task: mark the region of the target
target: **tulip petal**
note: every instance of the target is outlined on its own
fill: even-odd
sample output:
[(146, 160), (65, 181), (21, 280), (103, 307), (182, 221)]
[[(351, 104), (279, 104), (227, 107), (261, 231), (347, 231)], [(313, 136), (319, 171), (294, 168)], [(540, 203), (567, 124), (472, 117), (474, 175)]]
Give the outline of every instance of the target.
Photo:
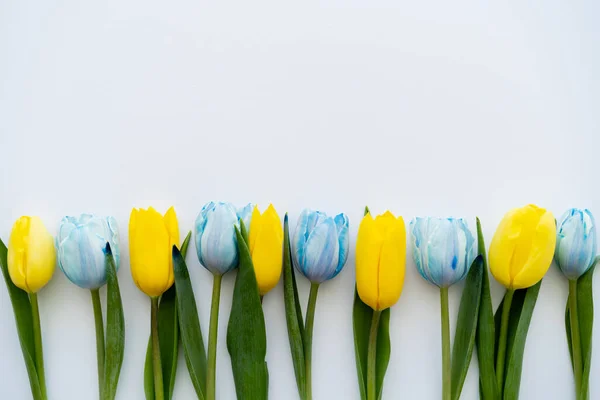
[(406, 249), (406, 234), (404, 221), (402, 217), (398, 217), (388, 229), (381, 250), (381, 254), (379, 262), (379, 272), (378, 276), (379, 284), (378, 305), (377, 309), (382, 310), (390, 307), (395, 304), (398, 300), (402, 291), (405, 275)]
[(308, 228), (308, 224), (309, 216), (312, 212), (308, 209), (304, 209), (301, 213), (297, 223), (292, 242), (292, 253), (294, 264), (298, 270), (304, 274), (306, 264), (305, 263), (305, 253), (306, 241), (309, 233)]
[[(339, 245), (337, 235), (337, 228), (332, 218), (326, 218), (313, 229), (306, 242), (305, 261), (302, 272), (306, 276), (313, 282), (322, 282), (335, 273), (338, 264), (339, 256)], [(310, 270), (307, 266), (311, 266)]]
[[(237, 210), (237, 217), (244, 222), (244, 225), (248, 228), (250, 227), (252, 214), (253, 214), (253, 210), (254, 206), (250, 203), (249, 203), (245, 206)], [(235, 238), (237, 244), (237, 240), (234, 236), (234, 240)]]
[[(263, 215), (257, 218), (253, 212), (250, 232), (251, 254), (261, 295), (265, 294), (278, 284), (281, 273), (282, 267), (283, 237), (283, 230), (280, 219), (272, 205), (270, 205)], [(252, 237), (253, 233), (252, 229), (258, 228), (258, 233), (254, 233), (254, 243)]]
[(26, 279), (26, 285), (33, 294), (46, 285), (51, 278), (54, 272), (56, 261), (56, 255), (54, 241), (50, 234), (39, 217), (31, 217), (29, 223), (29, 227), (27, 235), (26, 260), (26, 269), (25, 273)]
[(337, 215), (334, 219), (337, 227), (337, 231), (339, 247), (339, 251), (338, 264), (334, 273), (334, 274), (326, 279), (332, 279), (337, 276), (344, 266), (347, 260), (349, 252), (349, 222), (348, 217), (342, 213)]
[(224, 203), (220, 203), (211, 213), (206, 222), (201, 239), (202, 258), (200, 263), (214, 274), (223, 274), (234, 268), (237, 264), (237, 241), (234, 239), (235, 235), (235, 225), (237, 222), (237, 215), (235, 209), (231, 205)]
[(250, 224), (249, 239), (248, 237), (249, 245), (249, 249), (251, 256), (253, 252), (258, 237), (262, 226), (262, 216), (257, 206), (255, 206), (252, 212)]
[(519, 213), (521, 209), (513, 209), (506, 214), (501, 221), (492, 239), (489, 250), (489, 258), (490, 270), (495, 279), (505, 287), (510, 288), (512, 283), (511, 274), (511, 265), (513, 257), (521, 231), (521, 226), (516, 217)]
[(363, 302), (375, 310), (379, 310), (378, 300), (379, 298), (379, 284), (378, 277), (379, 261), (384, 239), (381, 233), (378, 231), (376, 222), (368, 212), (363, 218), (359, 227), (356, 246), (356, 277), (357, 289), (359, 296)]

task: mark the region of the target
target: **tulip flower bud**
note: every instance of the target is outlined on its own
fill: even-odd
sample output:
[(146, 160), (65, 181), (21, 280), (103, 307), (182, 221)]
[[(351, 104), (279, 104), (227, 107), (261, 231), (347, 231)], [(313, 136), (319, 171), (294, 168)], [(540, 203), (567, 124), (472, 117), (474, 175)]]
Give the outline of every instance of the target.
[(474, 238), (464, 219), (446, 218), (427, 218), (415, 218), (410, 225), (414, 260), (419, 272), (424, 279), (441, 288), (450, 286), (464, 278), (467, 274), (475, 257)]
[(238, 211), (231, 203), (217, 202), (219, 203), (210, 202), (203, 207), (196, 220), (195, 227), (195, 241), (198, 258), (201, 264), (212, 273), (218, 275), (222, 275), (237, 267), (238, 263), (238, 255), (237, 240), (235, 230), (235, 226), (239, 226), (239, 219), (243, 219), (245, 223), (249, 223), (252, 208), (250, 204)]
[(489, 259), (490, 269), (495, 279), (509, 289), (523, 289), (533, 286), (541, 280), (551, 265), (556, 242), (556, 229), (554, 217), (551, 212), (534, 205), (528, 205), (524, 207), (511, 210), (504, 216), (493, 237), (489, 251)]
[(53, 238), (39, 217), (23, 216), (16, 221), (12, 229), (9, 241), (7, 259), (9, 274), (14, 284), (21, 289), (29, 293), (36, 293), (49, 282), (55, 270), (56, 256)]
[(397, 302), (401, 293), (405, 277), (406, 239), (405, 223), (402, 217), (397, 218), (389, 211), (373, 219), (370, 213), (365, 214), (359, 228), (356, 249), (356, 279), (358, 293), (362, 301), (376, 311), (387, 309)]
[(257, 207), (254, 208), (251, 218), (249, 236), (249, 249), (252, 259), (259, 288), (260, 294), (264, 295), (277, 285), (281, 275), (283, 256), (283, 230), (281, 220), (273, 206), (269, 205), (268, 209), (261, 215)]
[(558, 229), (556, 240), (555, 258), (559, 267), (567, 278), (571, 280), (576, 280), (588, 270), (592, 265), (596, 256), (597, 246), (596, 228), (594, 218), (590, 211), (586, 209), (583, 210), (574, 208), (569, 210), (563, 215), (558, 223)]
[(83, 214), (78, 217), (65, 216), (62, 220), (56, 242), (59, 267), (71, 282), (84, 289), (98, 289), (106, 283), (107, 275), (106, 276), (105, 254), (106, 242), (110, 243), (111, 250), (115, 260), (115, 265), (118, 270), (120, 257), (119, 248), (119, 238), (116, 220), (112, 217), (100, 217), (88, 214)]
[(179, 228), (176, 214), (172, 206), (163, 216), (151, 207), (146, 210), (142, 209), (133, 209), (130, 216), (129, 229), (130, 260), (132, 277), (139, 289), (151, 297), (159, 296), (171, 287), (174, 281), (172, 250), (174, 245), (179, 246)]
[(299, 219), (291, 245), (294, 263), (297, 269), (313, 283), (321, 283), (336, 276), (344, 266), (348, 256), (349, 241), (348, 230), (348, 217), (344, 214), (340, 214), (334, 217), (329, 217), (324, 213), (318, 211), (304, 210)]

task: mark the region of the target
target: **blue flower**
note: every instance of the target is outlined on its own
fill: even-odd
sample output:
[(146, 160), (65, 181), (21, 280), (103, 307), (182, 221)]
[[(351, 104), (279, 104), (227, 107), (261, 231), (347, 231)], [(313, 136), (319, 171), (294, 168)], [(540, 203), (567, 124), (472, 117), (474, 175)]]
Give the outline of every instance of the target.
[(105, 250), (106, 242), (110, 243), (117, 270), (120, 258), (118, 230), (116, 220), (112, 217), (100, 217), (89, 214), (83, 214), (78, 217), (67, 216), (62, 219), (56, 241), (59, 267), (71, 282), (85, 289), (98, 289), (106, 283)]
[(320, 283), (333, 278), (341, 271), (347, 259), (349, 246), (348, 225), (348, 217), (344, 214), (339, 214), (334, 217), (328, 217), (325, 213), (305, 209), (302, 213), (298, 221), (291, 245), (294, 263), (297, 269), (313, 283)]
[(414, 260), (418, 270), (422, 277), (431, 283), (439, 287), (448, 287), (461, 280), (466, 276), (475, 257), (474, 239), (464, 219), (427, 217), (414, 219), (410, 225)]
[(592, 265), (596, 256), (597, 248), (596, 228), (594, 218), (590, 211), (586, 209), (583, 210), (574, 208), (569, 210), (563, 215), (558, 223), (557, 236), (555, 251), (555, 258), (559, 267), (567, 278), (571, 280), (576, 280), (588, 270)]
[(195, 222), (195, 241), (198, 258), (201, 264), (213, 274), (221, 275), (237, 267), (238, 263), (238, 258), (237, 241), (234, 227), (239, 225), (239, 219), (243, 220), (247, 230), (249, 228), (252, 209), (252, 205), (250, 204), (238, 210), (230, 203), (220, 202), (216, 203), (210, 202), (203, 207)]

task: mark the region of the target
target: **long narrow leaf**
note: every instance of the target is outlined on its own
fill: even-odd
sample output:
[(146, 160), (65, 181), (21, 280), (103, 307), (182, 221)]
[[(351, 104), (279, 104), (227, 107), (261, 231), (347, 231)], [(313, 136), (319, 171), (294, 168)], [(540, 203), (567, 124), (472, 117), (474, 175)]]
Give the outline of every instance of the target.
[(177, 313), (179, 320), (180, 331), (186, 362), (192, 383), (199, 399), (203, 400), (206, 392), (206, 382), (207, 364), (205, 347), (204, 347), (195, 298), (190, 279), (187, 267), (182, 255), (175, 245), (173, 247), (173, 259), (177, 304)]
[(28, 294), (24, 291), (14, 285), (9, 275), (7, 260), (7, 249), (4, 243), (0, 239), (0, 265), (11, 301), (15, 318), (15, 322), (26, 368), (29, 378), (32, 395), (34, 400), (42, 400), (42, 395), (34, 360), (34, 350), (33, 327), (31, 307)]
[(304, 399), (305, 395), (305, 384), (306, 380), (305, 373), (305, 362), (303, 342), (304, 342), (304, 330), (295, 277), (291, 256), (288, 217), (287, 212), (284, 221), (284, 239), (283, 262), (284, 300), (286, 314), (286, 319), (290, 346), (298, 389), (300, 394), (300, 398)]
[[(528, 289), (516, 291), (525, 293), (523, 301), (514, 333), (510, 331), (511, 325), (509, 325), (509, 346), (507, 346), (507, 352), (504, 391), (504, 399), (517, 399), (519, 394), (523, 357), (526, 341), (528, 331), (535, 306), (541, 285), (541, 281)], [(513, 312), (515, 309), (511, 307), (511, 320), (513, 320)]]
[(596, 264), (594, 264), (584, 275), (580, 277), (577, 283), (577, 294), (578, 312), (581, 342), (581, 351), (583, 364), (581, 388), (581, 399), (587, 399), (588, 397), (592, 350), (594, 308), (593, 303), (593, 276)]
[[(231, 359), (233, 375), (238, 399), (264, 400), (268, 398), (268, 371), (265, 359), (266, 355), (266, 330), (260, 295), (252, 261), (249, 250), (240, 230), (236, 226), (236, 232), (239, 255), (239, 266), (233, 293), (232, 307), (227, 330), (227, 346)], [(241, 220), (239, 225), (244, 226)]]
[(372, 319), (373, 311), (370, 307), (363, 303), (359, 296), (356, 287), (355, 290), (353, 309), (353, 325), (356, 363), (358, 380), (361, 400), (367, 400), (367, 369), (368, 347), (370, 328)]
[(482, 268), (482, 280), (479, 313), (477, 327), (476, 339), (479, 368), (480, 395), (482, 400), (495, 400), (499, 399), (498, 392), (498, 388), (495, 371), (495, 348), (496, 344), (495, 331), (495, 325), (488, 273), (488, 267), (484, 239), (479, 218), (477, 220), (478, 253), (483, 263)]
[(390, 309), (388, 308), (381, 312), (380, 320), (378, 330), (376, 357), (376, 398), (381, 400), (383, 391), (383, 385), (386, 371), (389, 364), (391, 349), (391, 344), (389, 331)]
[(483, 272), (483, 260), (480, 254), (474, 261), (467, 276), (465, 286), (463, 290), (457, 321), (452, 357), (451, 381), (452, 383), (451, 398), (455, 400), (459, 399), (470, 364), (474, 347), (478, 321), (479, 309), (481, 297)]
[(103, 400), (113, 400), (116, 395), (119, 377), (124, 355), (125, 333), (124, 316), (115, 263), (109, 243), (107, 242), (105, 252), (105, 260), (107, 276), (107, 313), (106, 336), (105, 377), (104, 381)]

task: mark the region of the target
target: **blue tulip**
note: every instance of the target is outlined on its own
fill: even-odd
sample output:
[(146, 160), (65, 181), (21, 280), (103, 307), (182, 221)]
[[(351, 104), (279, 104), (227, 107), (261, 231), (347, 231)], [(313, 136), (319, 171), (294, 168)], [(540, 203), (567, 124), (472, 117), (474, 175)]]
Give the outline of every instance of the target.
[(221, 275), (237, 267), (238, 263), (238, 257), (237, 242), (234, 225), (239, 227), (239, 220), (243, 220), (247, 230), (249, 227), (252, 210), (252, 205), (250, 204), (238, 210), (230, 203), (218, 202), (210, 202), (203, 207), (195, 222), (195, 241), (198, 258), (201, 264), (213, 274)]
[(558, 223), (557, 236), (555, 251), (555, 258), (559, 267), (567, 278), (571, 280), (576, 280), (588, 270), (592, 265), (596, 256), (597, 248), (597, 242), (595, 221), (593, 216), (590, 211), (586, 209), (582, 210), (573, 208), (565, 212)]
[(464, 278), (468, 272), (475, 257), (474, 238), (463, 218), (415, 218), (410, 224), (414, 260), (418, 270), (422, 277), (431, 283), (441, 288), (450, 286)]
[(347, 259), (349, 246), (348, 225), (348, 217), (344, 214), (339, 214), (334, 217), (329, 217), (324, 213), (318, 211), (304, 210), (301, 215), (297, 224), (292, 243), (292, 251), (294, 263), (297, 269), (313, 283), (320, 283), (333, 278), (341, 271)]
[(70, 281), (79, 286), (86, 289), (98, 289), (106, 283), (105, 251), (106, 243), (110, 243), (116, 267), (118, 270), (120, 257), (119, 246), (119, 238), (116, 220), (112, 217), (100, 217), (89, 214), (83, 214), (78, 217), (67, 216), (62, 219), (56, 241), (59, 266)]

